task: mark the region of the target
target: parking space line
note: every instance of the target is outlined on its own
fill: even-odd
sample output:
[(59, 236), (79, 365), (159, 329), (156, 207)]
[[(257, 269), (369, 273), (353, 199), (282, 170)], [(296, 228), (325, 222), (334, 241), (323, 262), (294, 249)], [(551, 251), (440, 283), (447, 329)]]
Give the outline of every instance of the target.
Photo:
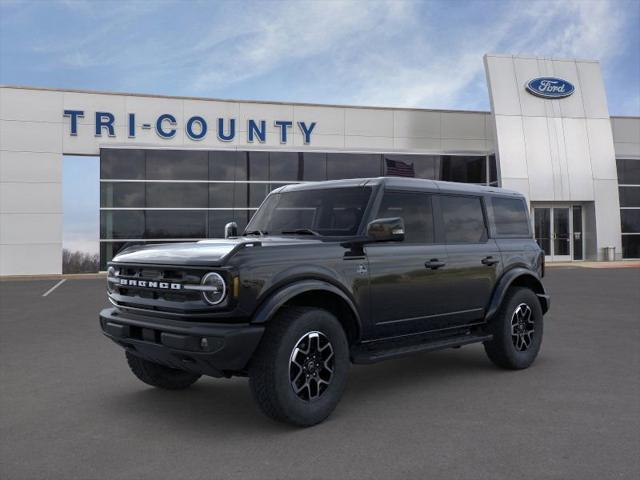
[(61, 285), (66, 282), (66, 279), (62, 279), (52, 287), (44, 293), (43, 292), (42, 297), (46, 297), (47, 296), (57, 288)]

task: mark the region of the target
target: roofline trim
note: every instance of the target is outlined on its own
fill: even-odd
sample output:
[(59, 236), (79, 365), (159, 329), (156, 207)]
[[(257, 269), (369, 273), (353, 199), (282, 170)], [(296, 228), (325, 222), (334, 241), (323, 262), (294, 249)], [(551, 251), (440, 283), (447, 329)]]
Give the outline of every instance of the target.
[(330, 104), (299, 102), (270, 101), (262, 100), (251, 100), (227, 99), (208, 97), (182, 96), (174, 96), (168, 95), (122, 92), (110, 92), (94, 90), (59, 88), (28, 86), (0, 84), (0, 88), (68, 93), (92, 94), (149, 98), (204, 101), (212, 101), (232, 103), (274, 105), (319, 107), (338, 108), (363, 109), (412, 111), (425, 112), (452, 113), (469, 113), (490, 115), (491, 111), (469, 110), (435, 109), (407, 107), (367, 106), (362, 105)]

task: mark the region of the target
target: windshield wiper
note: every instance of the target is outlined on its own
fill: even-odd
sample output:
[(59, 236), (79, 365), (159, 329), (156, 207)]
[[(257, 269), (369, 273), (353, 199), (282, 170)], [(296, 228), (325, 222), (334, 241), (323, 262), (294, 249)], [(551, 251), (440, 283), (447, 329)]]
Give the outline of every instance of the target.
[(252, 230), (248, 231), (246, 231), (242, 234), (245, 236), (256, 235), (262, 236), (266, 236), (268, 232), (267, 231), (257, 230)]
[(307, 228), (299, 228), (301, 229), (289, 230), (285, 230), (280, 233), (283, 234), (299, 234), (308, 235), (321, 236), (321, 234), (311, 229)]

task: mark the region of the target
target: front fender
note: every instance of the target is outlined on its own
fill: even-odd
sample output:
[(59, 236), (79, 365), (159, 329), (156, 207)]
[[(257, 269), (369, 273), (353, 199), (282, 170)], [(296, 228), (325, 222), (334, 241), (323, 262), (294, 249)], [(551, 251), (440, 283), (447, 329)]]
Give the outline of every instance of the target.
[(263, 302), (262, 302), (253, 315), (251, 323), (258, 324), (262, 324), (270, 320), (280, 307), (293, 298), (303, 293), (311, 291), (319, 291), (328, 292), (338, 296), (346, 303), (352, 312), (358, 324), (361, 328), (360, 317), (353, 301), (339, 288), (325, 281), (312, 279), (298, 281), (282, 287), (272, 294)]
[(485, 320), (489, 321), (494, 317), (501, 305), (508, 289), (514, 284), (525, 286), (531, 288), (537, 295), (541, 305), (544, 314), (548, 311), (550, 304), (549, 296), (546, 292), (539, 276), (534, 272), (528, 269), (518, 267), (507, 271), (501, 276), (495, 287), (485, 315)]

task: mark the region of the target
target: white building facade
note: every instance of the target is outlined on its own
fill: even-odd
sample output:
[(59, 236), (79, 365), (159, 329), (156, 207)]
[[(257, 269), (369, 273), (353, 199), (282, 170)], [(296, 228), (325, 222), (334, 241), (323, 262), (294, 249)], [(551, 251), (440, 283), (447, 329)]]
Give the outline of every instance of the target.
[(252, 102), (0, 86), (0, 275), (61, 274), (62, 230), (62, 164), (64, 155), (101, 156), (101, 170), (100, 241), (103, 266), (117, 250), (130, 243), (191, 240), (221, 236), (224, 223), (233, 219), (243, 226), (269, 190), (283, 184), (339, 178), (399, 175), (497, 185), (523, 192), (529, 201), (537, 239), (551, 260), (603, 259), (607, 247), (615, 247), (617, 257), (640, 258), (640, 117), (610, 117), (600, 67), (597, 61), (487, 55), (485, 61), (491, 106), (491, 112), (455, 111)]

